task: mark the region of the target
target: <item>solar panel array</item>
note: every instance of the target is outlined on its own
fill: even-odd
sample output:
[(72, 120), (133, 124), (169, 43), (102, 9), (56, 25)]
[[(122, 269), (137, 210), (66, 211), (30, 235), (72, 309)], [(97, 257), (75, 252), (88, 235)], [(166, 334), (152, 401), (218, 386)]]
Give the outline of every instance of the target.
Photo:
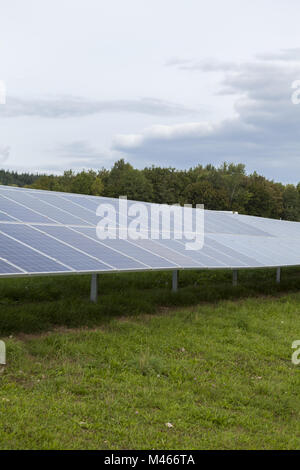
[(205, 238), (203, 249), (196, 251), (185, 250), (185, 240), (165, 239), (153, 240), (149, 239), (137, 240), (113, 239), (99, 240), (96, 233), (96, 226), (99, 221), (96, 211), (100, 203), (111, 204), (118, 208), (118, 200), (93, 196), (0, 186), (0, 277), (66, 273), (84, 273), (150, 270), (172, 270), (181, 269), (228, 268), (233, 269), (300, 265), (300, 223), (275, 220), (222, 212), (205, 210), (204, 217)]

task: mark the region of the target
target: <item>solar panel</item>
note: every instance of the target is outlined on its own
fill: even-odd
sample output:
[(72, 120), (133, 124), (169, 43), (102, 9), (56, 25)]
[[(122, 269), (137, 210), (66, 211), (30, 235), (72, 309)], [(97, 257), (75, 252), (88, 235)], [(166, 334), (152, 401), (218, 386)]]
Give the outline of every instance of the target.
[[(150, 239), (148, 226), (147, 237), (139, 239), (125, 238), (108, 239), (102, 240), (97, 236), (96, 227), (101, 218), (96, 212), (100, 204), (113, 206), (116, 210), (116, 226), (123, 231), (126, 227), (119, 212), (119, 199), (0, 186), (0, 277), (33, 275), (38, 274), (118, 272), (127, 271), (226, 268), (230, 269), (287, 266), (300, 265), (300, 223), (261, 218), (218, 211), (204, 210), (204, 243), (200, 250), (187, 250), (188, 234), (181, 239), (176, 239), (176, 232), (180, 230), (181, 222), (176, 222), (174, 217), (173, 237), (164, 238), (161, 219), (158, 231), (158, 237)], [(159, 209), (158, 205), (145, 203), (147, 208), (156, 213)], [(192, 221), (196, 210), (191, 210), (188, 215)], [(135, 216), (131, 214), (128, 218), (129, 222), (134, 222)], [(136, 201), (127, 201), (129, 210)]]

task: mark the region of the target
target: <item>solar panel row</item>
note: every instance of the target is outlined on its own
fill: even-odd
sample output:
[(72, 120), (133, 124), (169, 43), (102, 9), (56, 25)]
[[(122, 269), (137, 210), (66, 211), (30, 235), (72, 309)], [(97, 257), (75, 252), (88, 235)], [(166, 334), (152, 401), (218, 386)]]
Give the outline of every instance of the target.
[[(251, 267), (300, 265), (300, 223), (274, 220), (213, 211), (205, 211), (204, 222), (205, 237), (203, 249), (196, 251), (187, 251), (185, 245), (186, 240), (165, 239), (161, 237), (157, 240), (146, 239), (132, 240), (113, 239), (99, 240), (95, 228), (100, 219), (95, 213), (100, 203), (112, 204), (118, 212), (118, 200), (98, 197), (0, 186), (0, 277), (17, 275), (86, 272), (132, 271), (156, 269), (245, 268)], [(152, 205), (153, 210), (157, 210), (156, 205)]]

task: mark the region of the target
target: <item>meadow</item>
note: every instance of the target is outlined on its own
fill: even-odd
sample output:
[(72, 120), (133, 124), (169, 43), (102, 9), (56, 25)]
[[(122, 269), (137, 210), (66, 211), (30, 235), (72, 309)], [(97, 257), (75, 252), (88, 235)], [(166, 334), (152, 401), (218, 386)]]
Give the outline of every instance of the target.
[(281, 284), (276, 284), (274, 270), (246, 270), (239, 272), (239, 285), (233, 288), (230, 271), (186, 271), (180, 273), (178, 293), (171, 293), (171, 273), (166, 272), (99, 275), (99, 297), (97, 305), (89, 302), (90, 276), (67, 276), (20, 279), (1, 279), (0, 284), (0, 337), (7, 345), (7, 366), (0, 366), (0, 449), (300, 449), (300, 427), (300, 367), (291, 363), (292, 342), (300, 338), (300, 269), (283, 269)]

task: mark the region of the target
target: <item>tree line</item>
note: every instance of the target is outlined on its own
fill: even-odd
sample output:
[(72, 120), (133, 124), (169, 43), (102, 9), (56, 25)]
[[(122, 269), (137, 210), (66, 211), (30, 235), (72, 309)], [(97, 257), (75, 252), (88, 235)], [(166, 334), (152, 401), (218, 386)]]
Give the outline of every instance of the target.
[(0, 184), (14, 185), (39, 189), (77, 193), (110, 197), (117, 197), (124, 195), (133, 200), (171, 204), (204, 204), (206, 209), (236, 211), (242, 214), (296, 221), (300, 221), (300, 182), (297, 186), (290, 184), (286, 185), (272, 181), (257, 173), (247, 174), (245, 165), (241, 164), (225, 163), (218, 167), (209, 164), (205, 166), (199, 165), (187, 170), (154, 166), (138, 169), (121, 159), (115, 163), (111, 169), (91, 170), (79, 172), (65, 171), (63, 175), (37, 175), (0, 170)]

